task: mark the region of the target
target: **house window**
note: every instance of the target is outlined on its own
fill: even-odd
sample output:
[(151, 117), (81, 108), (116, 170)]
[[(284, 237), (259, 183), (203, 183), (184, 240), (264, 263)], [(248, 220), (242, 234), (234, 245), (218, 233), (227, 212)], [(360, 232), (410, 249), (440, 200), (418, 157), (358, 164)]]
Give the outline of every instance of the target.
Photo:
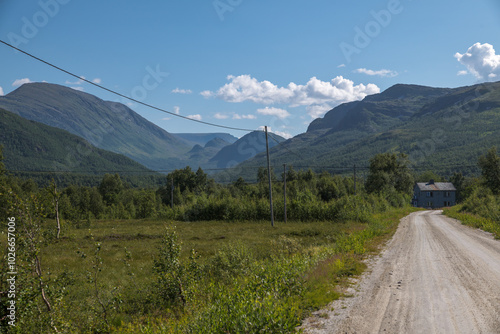
[(450, 197), (450, 192), (446, 191), (448, 192), (445, 192), (445, 197)]
[(427, 194), (427, 197), (433, 197), (433, 192), (427, 192), (426, 196)]

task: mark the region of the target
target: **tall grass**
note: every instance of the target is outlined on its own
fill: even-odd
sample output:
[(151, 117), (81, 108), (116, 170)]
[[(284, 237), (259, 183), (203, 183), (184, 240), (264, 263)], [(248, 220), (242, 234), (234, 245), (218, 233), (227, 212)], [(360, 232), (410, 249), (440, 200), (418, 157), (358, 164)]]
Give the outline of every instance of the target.
[[(296, 203), (296, 220), (285, 224), (278, 222), (273, 229), (267, 221), (250, 221), (235, 223), (229, 219), (233, 211), (246, 212), (243, 208), (261, 205), (241, 203), (239, 208), (229, 200), (221, 205), (200, 201), (198, 214), (212, 212), (225, 215), (226, 221), (186, 221), (173, 224), (160, 220), (124, 220), (102, 221), (90, 220), (86, 229), (69, 225), (63, 226), (63, 239), (56, 240), (48, 234), (40, 252), (49, 298), (54, 301), (51, 313), (43, 312), (41, 298), (26, 286), (19, 286), (30, 299), (32, 308), (49, 315), (44, 325), (33, 322), (29, 316), (20, 314), (32, 333), (54, 332), (52, 323), (65, 333), (255, 333), (261, 332), (280, 333), (293, 332), (304, 316), (341, 295), (337, 287), (347, 277), (361, 273), (363, 269), (362, 258), (368, 252), (374, 251), (380, 241), (394, 231), (400, 218), (408, 213), (408, 207), (395, 209), (389, 201), (374, 195), (364, 197), (354, 196), (307, 208), (308, 202)], [(299, 217), (311, 213), (324, 220), (301, 222)], [(41, 226), (41, 231), (53, 230), (53, 221), (47, 220)], [(2, 332), (23, 333), (23, 329), (14, 329), (2, 325)], [(2, 248), (5, 241), (2, 235)]]
[(492, 194), (491, 190), (481, 187), (475, 189), (469, 197), (460, 205), (450, 208), (444, 210), (444, 214), (456, 219), (460, 220), (463, 224), (484, 230), (493, 234), (495, 238), (500, 239), (500, 196)]

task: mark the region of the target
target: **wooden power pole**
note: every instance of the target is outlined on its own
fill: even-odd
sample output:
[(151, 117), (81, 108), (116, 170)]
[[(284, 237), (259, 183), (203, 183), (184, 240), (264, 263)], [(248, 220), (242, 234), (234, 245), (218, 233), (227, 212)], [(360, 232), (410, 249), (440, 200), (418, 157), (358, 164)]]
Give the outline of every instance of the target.
[(174, 179), (172, 174), (171, 187), (171, 208), (173, 208), (174, 204)]
[(283, 178), (284, 184), (284, 223), (288, 222), (287, 221), (287, 215), (286, 198), (286, 164), (287, 163), (283, 164), (284, 170)]
[(354, 195), (356, 195), (356, 165), (354, 164), (353, 168), (353, 172), (354, 186)]
[(268, 133), (267, 126), (265, 126), (266, 147), (267, 157), (267, 166), (268, 172), (269, 190), (270, 206), (271, 222), (271, 226), (274, 226), (274, 216), (273, 209), (272, 190), (271, 174), (270, 165), (269, 149), (268, 138)]

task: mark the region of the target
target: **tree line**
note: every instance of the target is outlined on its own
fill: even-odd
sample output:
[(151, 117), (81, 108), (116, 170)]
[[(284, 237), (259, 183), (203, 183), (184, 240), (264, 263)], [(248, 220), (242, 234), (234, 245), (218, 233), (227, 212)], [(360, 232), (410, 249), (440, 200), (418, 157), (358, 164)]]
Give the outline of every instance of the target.
[[(37, 196), (42, 204), (46, 218), (58, 219), (76, 226), (87, 226), (92, 220), (107, 219), (133, 219), (158, 218), (180, 220), (265, 220), (269, 218), (269, 194), (267, 170), (262, 167), (257, 172), (258, 183), (252, 185), (241, 178), (227, 185), (218, 184), (200, 168), (194, 172), (190, 167), (176, 170), (166, 175), (164, 185), (153, 187), (135, 187), (126, 181), (118, 174), (105, 174), (97, 186), (70, 185), (60, 189), (54, 179), (49, 186), (41, 187), (32, 179), (24, 179), (7, 176), (5, 166), (1, 164), (0, 174), (3, 191), (0, 203), (3, 218), (7, 213), (7, 198), (14, 195), (20, 197)], [(431, 180), (452, 182), (458, 190), (458, 201), (462, 202), (474, 194), (477, 198), (481, 192), (477, 189), (487, 189), (489, 194), (496, 196), (500, 191), (500, 164), (495, 147), (477, 161), (482, 171), (481, 177), (466, 177), (457, 172), (447, 179), (430, 171), (415, 175), (411, 170), (408, 158), (405, 154), (387, 153), (376, 155), (370, 159), (370, 166), (366, 180), (343, 175), (333, 175), (327, 172), (316, 173), (311, 170), (295, 170), (291, 165), (286, 172), (278, 176), (272, 171), (271, 176), (275, 210), (277, 220), (284, 215), (283, 182), (276, 182), (286, 179), (287, 204), (288, 218), (298, 220), (313, 220), (334, 219), (346, 202), (363, 203), (367, 210), (378, 205), (402, 206), (408, 203), (416, 180), (421, 182)]]
[[(54, 180), (49, 186), (41, 187), (31, 179), (21, 179), (8, 176), (0, 158), (0, 213), (4, 222), (9, 217), (15, 217), (18, 238), (16, 244), (19, 295), (16, 300), (19, 310), (19, 324), (26, 326), (19, 330), (3, 326), (7, 321), (3, 314), (7, 308), (6, 261), (1, 262), (0, 305), (0, 332), (62, 332), (74, 328), (80, 309), (67, 299), (68, 287), (75, 288), (74, 277), (66, 271), (53, 275), (41, 262), (41, 257), (50, 245), (56, 249), (66, 240), (54, 240), (65, 235), (68, 223), (78, 228), (99, 226), (99, 220), (129, 219), (216, 220), (269, 220), (269, 194), (267, 172), (263, 167), (257, 172), (258, 182), (250, 185), (242, 178), (228, 185), (218, 184), (201, 169), (194, 171), (187, 167), (165, 175), (167, 182), (159, 187), (133, 188), (118, 174), (105, 174), (97, 186), (72, 185), (60, 188)], [(145, 317), (155, 314), (167, 314), (163, 320), (176, 321), (186, 320), (186, 332), (197, 333), (213, 325), (213, 332), (253, 332), (246, 327), (253, 323), (256, 329), (273, 324), (272, 332), (292, 332), (297, 325), (298, 313), (297, 298), (304, 298), (306, 269), (326, 258), (309, 251), (297, 255), (292, 238), (279, 239), (286, 254), (266, 259), (252, 257), (250, 251), (236, 247), (220, 251), (203, 265), (194, 251), (188, 259), (180, 259), (180, 245), (174, 230), (168, 230), (162, 238), (153, 262), (151, 280), (140, 289), (129, 272), (130, 281), (117, 289), (107, 290), (102, 285), (103, 260), (102, 244), (90, 234), (88, 241), (90, 248), (77, 250), (77, 254), (88, 267), (85, 272), (88, 305), (80, 328), (93, 327), (87, 332), (102, 333), (111, 332), (113, 318), (121, 314), (139, 314)], [(298, 221), (356, 222), (366, 229), (336, 236), (329, 254), (344, 254), (335, 263), (339, 272), (345, 272), (350, 260), (365, 252), (365, 240), (388, 232), (374, 216), (399, 207), (403, 213), (409, 205), (414, 182), (427, 180), (446, 181), (431, 171), (416, 175), (412, 173), (407, 156), (403, 154), (386, 153), (373, 156), (366, 180), (290, 168), (280, 177), (287, 180), (287, 197), (288, 219)], [(498, 224), (500, 201), (500, 160), (496, 148), (492, 148), (477, 161), (482, 171), (481, 177), (467, 178), (457, 173), (449, 178), (460, 192), (462, 204), (460, 210), (475, 210), (476, 214), (489, 217)], [(275, 214), (278, 219), (284, 214), (283, 187), (276, 173), (272, 173)], [(125, 249), (124, 266), (129, 269), (130, 253)], [(129, 332), (139, 332), (140, 323)], [(252, 315), (253, 322), (247, 320)]]

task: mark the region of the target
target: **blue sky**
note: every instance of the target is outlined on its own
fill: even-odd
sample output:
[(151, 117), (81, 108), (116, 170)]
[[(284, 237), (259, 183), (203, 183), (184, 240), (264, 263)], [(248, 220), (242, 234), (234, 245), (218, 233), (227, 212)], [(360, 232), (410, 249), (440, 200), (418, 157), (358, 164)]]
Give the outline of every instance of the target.
[[(500, 79), (500, 3), (494, 0), (466, 1), (395, 0), (373, 1), (226, 0), (106, 1), (51, 0), (31, 1), (0, 0), (0, 38), (26, 51), (95, 82), (146, 103), (186, 116), (231, 127), (254, 129), (267, 125), (276, 133), (289, 137), (305, 132), (309, 123), (336, 105), (382, 91), (397, 83), (414, 84), (441, 87), (456, 87)], [(7, 94), (24, 82), (44, 81), (64, 85), (96, 95), (105, 100), (122, 101), (122, 99), (54, 69), (0, 44), (0, 94)], [(132, 103), (131, 108), (169, 132), (229, 132), (240, 138), (246, 132), (225, 130), (185, 120)]]

